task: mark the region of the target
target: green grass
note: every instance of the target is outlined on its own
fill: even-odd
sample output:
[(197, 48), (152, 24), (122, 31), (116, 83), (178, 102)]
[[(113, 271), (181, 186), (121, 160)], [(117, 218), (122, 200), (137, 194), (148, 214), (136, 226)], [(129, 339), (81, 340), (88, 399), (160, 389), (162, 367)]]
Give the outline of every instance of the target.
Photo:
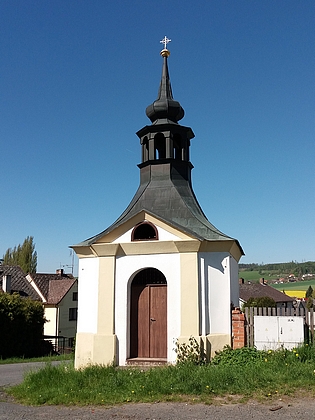
[(313, 290), (315, 290), (315, 281), (313, 280), (306, 280), (308, 281), (289, 282), (288, 283), (272, 284), (273, 287), (277, 289), (282, 291), (283, 290), (289, 289), (294, 290), (299, 290), (306, 291), (310, 285), (311, 287), (312, 285)]
[(45, 362), (58, 361), (73, 360), (74, 358), (74, 354), (62, 354), (64, 355), (49, 356), (33, 358), (15, 358), (1, 359), (0, 357), (0, 364), (10, 364), (34, 362)]
[(112, 366), (92, 366), (82, 370), (75, 370), (72, 366), (66, 365), (53, 366), (49, 363), (41, 371), (28, 373), (23, 383), (8, 390), (19, 402), (35, 405), (47, 404), (80, 405), (109, 405), (130, 402), (183, 401), (211, 403), (217, 398), (222, 397), (244, 399), (255, 398), (271, 399), (293, 394), (305, 389), (312, 397), (315, 392), (315, 348), (306, 345), (294, 351), (285, 350), (264, 352), (246, 348), (238, 350), (226, 349), (213, 359), (212, 363), (204, 366), (200, 366), (189, 363), (182, 363), (175, 366), (157, 367), (146, 370), (127, 368), (123, 369)]
[(260, 271), (240, 271), (239, 274), (239, 278), (244, 278), (245, 281), (249, 281), (258, 282), (261, 277), (264, 277), (258, 272)]
[[(299, 290), (306, 291), (310, 285), (315, 291), (315, 280), (308, 280), (304, 281), (290, 282), (274, 284), (273, 282), (268, 284), (280, 291), (288, 289), (295, 290)], [(246, 281), (258, 282), (260, 278), (264, 278), (268, 281), (277, 279), (282, 276), (280, 276), (277, 274), (273, 274), (270, 271), (270, 276), (263, 274), (259, 273), (259, 271), (240, 271), (238, 276)]]

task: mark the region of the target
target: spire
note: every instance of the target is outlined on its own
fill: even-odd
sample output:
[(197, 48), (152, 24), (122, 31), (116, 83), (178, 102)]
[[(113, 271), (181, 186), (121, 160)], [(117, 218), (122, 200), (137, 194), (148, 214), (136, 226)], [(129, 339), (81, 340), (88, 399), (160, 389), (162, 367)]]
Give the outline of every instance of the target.
[(160, 42), (164, 44), (164, 49), (160, 53), (163, 59), (162, 75), (157, 100), (150, 105), (146, 108), (146, 114), (153, 124), (176, 123), (184, 117), (184, 111), (179, 102), (175, 101), (173, 98), (171, 84), (169, 76), (168, 65), (167, 59), (170, 55), (170, 51), (166, 47), (168, 42), (172, 41), (165, 36), (164, 39)]

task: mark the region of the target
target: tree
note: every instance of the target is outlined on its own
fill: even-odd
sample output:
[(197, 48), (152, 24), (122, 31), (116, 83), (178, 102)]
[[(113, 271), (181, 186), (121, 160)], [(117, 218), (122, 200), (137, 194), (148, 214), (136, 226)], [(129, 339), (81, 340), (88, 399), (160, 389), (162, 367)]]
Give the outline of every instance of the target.
[(307, 298), (313, 297), (312, 296), (313, 292), (313, 288), (310, 286), (312, 285), (310, 285), (307, 290), (305, 296)]
[(5, 293), (0, 293), (0, 323), (1, 327), (0, 358), (19, 357), (32, 357), (41, 356), (52, 351), (52, 348), (42, 338), (43, 330), (45, 321), (43, 305), (38, 301), (34, 301), (29, 298), (23, 298), (16, 293), (12, 295)]
[(35, 273), (37, 269), (37, 253), (35, 250), (35, 244), (33, 241), (34, 238), (32, 236), (28, 236), (24, 241), (22, 245), (15, 246), (13, 249), (9, 248), (7, 250), (3, 257), (3, 265), (19, 265), (24, 272), (29, 273)]

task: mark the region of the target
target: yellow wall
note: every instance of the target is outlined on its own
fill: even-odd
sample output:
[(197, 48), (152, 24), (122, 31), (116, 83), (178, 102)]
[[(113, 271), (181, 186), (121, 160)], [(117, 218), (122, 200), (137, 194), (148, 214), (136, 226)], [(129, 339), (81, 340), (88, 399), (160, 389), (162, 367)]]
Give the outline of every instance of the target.
[(198, 281), (198, 264), (197, 253), (185, 253), (180, 255), (181, 285), (181, 337), (190, 336), (199, 336), (199, 304), (198, 302), (199, 298), (198, 294), (199, 290)]

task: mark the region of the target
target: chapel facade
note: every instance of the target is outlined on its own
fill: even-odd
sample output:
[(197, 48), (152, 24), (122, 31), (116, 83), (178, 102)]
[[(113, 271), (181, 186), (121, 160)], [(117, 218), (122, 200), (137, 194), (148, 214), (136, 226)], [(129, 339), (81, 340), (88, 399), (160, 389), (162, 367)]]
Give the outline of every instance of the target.
[(231, 342), (231, 307), (239, 305), (238, 261), (244, 253), (238, 241), (224, 234), (210, 223), (203, 212), (193, 191), (191, 177), (190, 147), (194, 134), (190, 128), (179, 124), (184, 115), (184, 109), (173, 97), (168, 68), (169, 53), (166, 36), (161, 54), (163, 60), (161, 80), (157, 99), (145, 110), (151, 123), (137, 132), (141, 146), (140, 185), (128, 207), (112, 225), (99, 234), (72, 247), (79, 257), (78, 323), (76, 341), (75, 368), (81, 368), (91, 364), (111, 364), (124, 365), (134, 362), (158, 362), (172, 363), (176, 361), (175, 342), (184, 343), (194, 336), (210, 356)]

